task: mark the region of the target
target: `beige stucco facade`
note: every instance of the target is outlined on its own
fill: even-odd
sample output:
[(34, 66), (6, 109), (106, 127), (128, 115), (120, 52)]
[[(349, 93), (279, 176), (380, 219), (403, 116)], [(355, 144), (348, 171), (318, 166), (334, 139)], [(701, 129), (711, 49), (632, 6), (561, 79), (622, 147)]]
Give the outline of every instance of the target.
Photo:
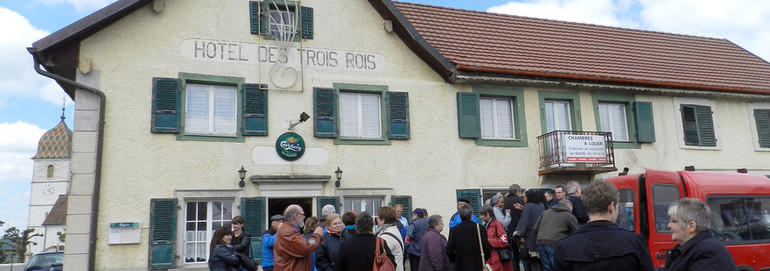
[[(198, 200), (225, 199), (234, 201), (234, 214), (239, 214), (240, 197), (297, 198), (325, 196), (380, 197), (386, 206), (394, 194), (412, 196), (412, 207), (422, 207), (447, 219), (455, 212), (456, 189), (504, 190), (515, 182), (524, 187), (554, 186), (572, 178), (584, 182), (618, 173), (540, 176), (537, 137), (542, 134), (540, 91), (579, 93), (579, 120), (584, 131), (595, 131), (597, 127), (592, 95), (596, 92), (630, 95), (636, 101), (652, 102), (656, 142), (639, 144), (639, 148), (615, 149), (616, 167), (638, 173), (647, 167), (676, 171), (693, 164), (698, 170), (733, 170), (744, 167), (755, 173), (770, 174), (770, 149), (757, 148), (749, 104), (760, 96), (697, 96), (697, 102), (712, 103), (718, 143), (717, 148), (696, 148), (684, 146), (678, 103), (692, 99), (696, 92), (629, 89), (596, 88), (561, 85), (526, 86), (513, 83), (447, 83), (405, 45), (367, 1), (305, 0), (301, 5), (314, 7), (314, 38), (291, 43), (290, 51), (326, 50), (374, 55), (379, 66), (373, 69), (331, 68), (316, 62), (299, 66), (298, 81), (289, 88), (276, 87), (269, 72), (276, 64), (261, 61), (243, 47), (278, 46), (277, 42), (249, 32), (248, 1), (167, 0), (158, 13), (148, 4), (81, 42), (78, 82), (100, 89), (106, 96), (104, 138), (96, 231), (95, 270), (147, 270), (151, 198), (173, 198), (178, 200), (175, 263), (181, 269), (205, 268), (205, 263), (184, 264), (184, 202)], [(151, 133), (152, 81), (154, 77), (177, 78), (182, 74), (237, 78), (246, 83), (268, 84), (268, 136), (241, 136), (234, 140), (188, 138), (174, 134)], [(313, 88), (333, 88), (335, 84), (387, 86), (387, 90), (409, 93), (409, 140), (391, 140), (385, 145), (345, 144), (334, 139), (313, 137), (313, 118), (292, 128), (308, 144), (306, 156), (294, 162), (282, 161), (275, 152), (275, 141), (302, 112), (313, 113)], [(72, 165), (73, 177), (68, 215), (66, 270), (81, 270), (86, 267), (96, 167), (96, 150), (99, 104), (97, 95), (77, 90)], [(527, 145), (522, 147), (479, 146), (474, 140), (458, 138), (457, 92), (473, 92), (476, 86), (522, 91)], [(140, 222), (141, 243), (109, 244), (111, 222)], [(196, 42), (218, 41), (231, 47), (215, 47), (232, 54), (240, 47), (239, 57), (196, 58), (189, 44)], [(242, 165), (248, 172), (246, 187), (239, 188), (237, 171)], [(344, 172), (339, 189), (334, 186), (334, 171), (339, 166)], [(293, 180), (285, 176), (312, 176)], [(314, 204), (312, 214), (318, 215)]]

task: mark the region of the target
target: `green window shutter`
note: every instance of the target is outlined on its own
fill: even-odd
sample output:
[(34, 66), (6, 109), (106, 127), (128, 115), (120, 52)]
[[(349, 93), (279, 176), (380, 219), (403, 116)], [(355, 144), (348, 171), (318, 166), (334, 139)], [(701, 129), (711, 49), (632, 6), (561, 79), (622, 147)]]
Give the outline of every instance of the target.
[(458, 115), (458, 121), (459, 137), (462, 138), (474, 138), (472, 139), (480, 138), (480, 121), (479, 98), (479, 94), (475, 93), (465, 93), (461, 92), (457, 93)]
[(251, 242), (250, 247), (251, 257), (261, 261), (261, 256), (262, 248), (261, 241), (262, 234), (265, 230), (267, 226), (266, 217), (266, 197), (254, 197), (252, 198), (241, 198), (241, 215), (245, 221), (244, 231), (248, 233), (251, 237)]
[(249, 1), (249, 5), (250, 25), (250, 30), (251, 34), (260, 34), (260, 22), (261, 18), (260, 13), (260, 2), (258, 1)]
[(300, 10), (301, 22), (301, 35), (302, 39), (313, 39), (313, 8), (309, 7), (302, 6)]
[(680, 108), (682, 116), (685, 145), (694, 145), (696, 146), (700, 144), (698, 134), (698, 130), (696, 114), (696, 110), (694, 105), (681, 105), (681, 108)]
[(243, 103), (243, 134), (251, 136), (268, 136), (267, 123), (267, 119), (268, 112), (267, 107), (268, 93), (266, 85), (250, 84), (244, 84), (242, 89)]
[(180, 133), (179, 122), (181, 88), (181, 80), (173, 78), (153, 78), (153, 84), (151, 132), (154, 133)]
[(407, 92), (388, 92), (387, 95), (389, 115), (389, 132), (388, 130), (389, 139), (410, 139), (409, 115), (408, 94)]
[(177, 203), (177, 199), (151, 199), (150, 222), (150, 243), (148, 269), (153, 270), (174, 268), (174, 261), (176, 237)]
[(269, 34), (269, 19), (270, 4), (268, 0), (265, 0), (259, 3), (259, 34)]
[(755, 109), (754, 113), (758, 135), (759, 146), (762, 148), (770, 148), (770, 109)]
[(336, 138), (337, 122), (337, 117), (336, 98), (337, 100), (335, 89), (319, 88), (314, 88), (314, 130), (315, 137), (324, 138)]
[(316, 216), (320, 219), (322, 214), (322, 210), (325, 205), (330, 204), (334, 206), (337, 213), (340, 213), (340, 209), (339, 198), (334, 196), (320, 196), (318, 197), (317, 198), (317, 214)]
[(655, 142), (655, 135), (652, 104), (651, 102), (634, 102), (634, 109), (636, 121), (637, 141), (641, 143), (648, 143)]
[(696, 106), (696, 115), (698, 126), (698, 133), (700, 142), (700, 146), (715, 147), (717, 142), (713, 122), (713, 113), (709, 106), (702, 106), (698, 105), (700, 106)]
[[(394, 206), (398, 204), (401, 204), (403, 209), (402, 215), (406, 218), (408, 222), (411, 222), (412, 216), (411, 218), (412, 206), (412, 200), (411, 196), (398, 196), (395, 195), (391, 196), (391, 202), (392, 206)], [(405, 225), (403, 226), (407, 226), (409, 225)]]
[(479, 216), (478, 212), (482, 204), (482, 197), (480, 189), (457, 189), (457, 197), (458, 201), (461, 198), (468, 199), (475, 215), (478, 217)]

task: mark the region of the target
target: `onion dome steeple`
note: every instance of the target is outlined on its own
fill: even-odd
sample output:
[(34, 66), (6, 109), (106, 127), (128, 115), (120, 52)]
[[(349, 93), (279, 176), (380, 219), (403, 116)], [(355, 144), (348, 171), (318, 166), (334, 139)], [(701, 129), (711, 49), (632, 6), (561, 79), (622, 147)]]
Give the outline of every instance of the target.
[(48, 159), (71, 158), (71, 146), (73, 133), (69, 128), (65, 122), (64, 107), (62, 109), (62, 114), (60, 123), (55, 127), (44, 134), (39, 141), (37, 154), (31, 159)]

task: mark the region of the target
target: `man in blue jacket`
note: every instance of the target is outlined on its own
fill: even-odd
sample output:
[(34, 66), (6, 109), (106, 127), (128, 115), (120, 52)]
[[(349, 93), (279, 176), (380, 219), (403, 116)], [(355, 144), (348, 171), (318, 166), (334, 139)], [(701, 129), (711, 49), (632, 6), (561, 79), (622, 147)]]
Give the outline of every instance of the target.
[(269, 228), (264, 234), (262, 240), (262, 270), (267, 271), (273, 271), (274, 265), (274, 248), (276, 233), (278, 229), (282, 225), (284, 221), (284, 217), (279, 214), (271, 217), (271, 223)]
[[(459, 215), (459, 209), (463, 206), (470, 206), (470, 202), (469, 200), (464, 198), (459, 198), (457, 204), (458, 212), (457, 212), (450, 217), (449, 222), (449, 227), (450, 229), (457, 225), (461, 223), (461, 219)], [(478, 223), (478, 219), (477, 218), (474, 213), (474, 215), (472, 215), (472, 221), (476, 223)]]
[(410, 265), (412, 271), (417, 271), (419, 267), (420, 259), (420, 242), (424, 233), (427, 228), (427, 221), (424, 217), (424, 211), (420, 208), (416, 208), (412, 213), (413, 220), (409, 227), (406, 240), (406, 243), (409, 244), (407, 249)]

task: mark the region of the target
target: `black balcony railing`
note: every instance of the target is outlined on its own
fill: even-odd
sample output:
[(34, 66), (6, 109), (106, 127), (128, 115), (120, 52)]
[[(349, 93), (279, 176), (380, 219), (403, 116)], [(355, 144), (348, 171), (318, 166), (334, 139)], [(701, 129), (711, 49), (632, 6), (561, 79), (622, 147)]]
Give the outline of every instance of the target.
[(537, 137), (539, 146), (540, 166), (539, 175), (558, 173), (598, 173), (616, 171), (614, 157), (612, 137), (611, 133), (607, 132), (579, 131), (553, 131)]

